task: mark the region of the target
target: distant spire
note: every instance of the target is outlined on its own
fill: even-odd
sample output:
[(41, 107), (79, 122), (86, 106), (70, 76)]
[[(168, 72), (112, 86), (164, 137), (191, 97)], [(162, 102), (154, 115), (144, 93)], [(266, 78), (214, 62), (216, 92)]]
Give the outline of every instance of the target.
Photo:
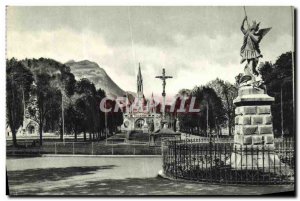
[(137, 93), (139, 93), (143, 94), (143, 81), (141, 71), (140, 63), (139, 62), (139, 66), (137, 78)]
[(138, 81), (139, 79), (142, 80), (141, 67), (139, 62), (138, 76)]

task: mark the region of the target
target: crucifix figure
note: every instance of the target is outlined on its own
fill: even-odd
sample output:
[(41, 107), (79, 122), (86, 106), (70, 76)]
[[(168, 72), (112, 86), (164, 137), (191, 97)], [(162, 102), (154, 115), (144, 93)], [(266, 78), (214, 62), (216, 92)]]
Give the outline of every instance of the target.
[(162, 75), (161, 76), (157, 76), (154, 78), (158, 78), (162, 80), (164, 82), (162, 83), (163, 89), (162, 95), (163, 99), (163, 111), (162, 109), (163, 116), (163, 120), (165, 120), (165, 100), (166, 92), (165, 94), (166, 79), (170, 78), (174, 78), (171, 76), (166, 76), (165, 74), (165, 70), (163, 67), (162, 71)]

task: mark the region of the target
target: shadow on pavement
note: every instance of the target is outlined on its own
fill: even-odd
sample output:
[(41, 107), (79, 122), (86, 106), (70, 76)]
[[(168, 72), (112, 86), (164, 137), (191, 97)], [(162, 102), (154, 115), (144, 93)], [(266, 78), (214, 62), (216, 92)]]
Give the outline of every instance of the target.
[(294, 186), (236, 186), (214, 185), (197, 183), (179, 182), (169, 180), (160, 178), (126, 178), (128, 179), (90, 181), (83, 184), (79, 183), (75, 185), (74, 184), (66, 187), (56, 188), (50, 190), (46, 192), (42, 192), (37, 189), (31, 189), (22, 195), (59, 195), (74, 196), (78, 195), (105, 196), (144, 195), (258, 195), (289, 191), (293, 191)]
[(80, 175), (84, 175), (93, 174), (94, 171), (100, 170), (111, 169), (116, 166), (112, 165), (109, 165), (105, 166), (101, 166), (75, 167), (53, 168), (46, 168), (30, 169), (14, 171), (9, 171), (7, 172), (9, 184), (13, 186), (14, 185), (20, 185), (35, 182), (53, 181), (57, 181), (68, 178), (69, 177)]

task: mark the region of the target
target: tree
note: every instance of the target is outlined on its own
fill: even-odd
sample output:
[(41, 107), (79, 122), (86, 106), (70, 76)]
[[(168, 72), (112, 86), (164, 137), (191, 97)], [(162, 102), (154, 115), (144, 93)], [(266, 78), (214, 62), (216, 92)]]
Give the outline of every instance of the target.
[(275, 136), (279, 136), (283, 135), (292, 136), (296, 133), (294, 128), (295, 124), (295, 113), (294, 102), (295, 104), (294, 93), (295, 93), (293, 85), (294, 80), (293, 75), (293, 61), (293, 52), (288, 52), (279, 56), (275, 63), (267, 62), (261, 64), (259, 70), (263, 80), (266, 85), (268, 95), (275, 97), (275, 102), (271, 106), (274, 132)]
[[(193, 134), (196, 127), (198, 134), (204, 134), (208, 137), (208, 133), (211, 133), (213, 129), (214, 129), (218, 135), (220, 131), (220, 126), (225, 120), (224, 115), (224, 111), (221, 99), (217, 95), (215, 91), (209, 87), (202, 86), (198, 87), (195, 87), (192, 91), (182, 90), (178, 93), (185, 95), (184, 106), (184, 112), (178, 113), (178, 117), (180, 122), (180, 126), (182, 130), (187, 130)], [(190, 112), (189, 110), (192, 98), (193, 97), (197, 98), (194, 107), (196, 109), (200, 109), (200, 112), (196, 113), (197, 112)], [(177, 109), (182, 104), (180, 100), (176, 100), (175, 102)]]
[[(101, 102), (106, 96), (105, 92), (101, 89), (96, 90), (95, 85), (87, 79), (82, 79), (76, 83), (74, 91), (75, 93), (73, 97), (74, 105), (70, 106), (68, 110), (68, 114), (73, 114), (73, 118), (68, 116), (69, 120), (66, 122), (71, 122), (71, 124), (77, 124), (76, 130), (84, 133), (84, 140), (86, 140), (86, 133), (88, 133), (90, 140), (99, 140), (103, 138), (104, 131), (105, 125), (105, 112), (101, 111), (99, 106)], [(113, 111), (107, 114), (108, 127), (111, 132), (116, 130), (116, 126), (123, 124), (123, 116), (120, 109), (116, 112)], [(110, 101), (115, 105), (117, 103), (114, 101)], [(73, 129), (68, 129), (68, 131), (76, 131)], [(80, 123), (76, 122), (80, 121)]]
[(122, 125), (123, 121), (123, 115), (120, 108), (116, 111), (113, 111), (117, 103), (113, 100), (108, 100), (107, 102), (113, 110), (105, 114), (105, 113), (99, 109), (100, 104), (102, 100), (106, 97), (105, 91), (101, 89), (96, 90), (96, 89), (93, 83), (86, 79), (82, 79), (76, 83), (75, 92), (79, 97), (76, 101), (75, 105), (76, 107), (76, 111), (79, 111), (80, 114), (84, 116), (82, 119), (83, 124), (81, 124), (84, 135), (84, 139), (86, 139), (86, 132), (88, 132), (90, 136), (90, 140), (98, 139), (99, 141), (103, 136), (105, 125), (105, 118), (107, 118), (107, 126), (110, 133), (115, 132), (118, 126)]
[[(225, 113), (221, 98), (220, 98), (212, 88), (203, 86), (205, 87), (195, 87), (192, 92), (193, 96), (195, 96), (197, 101), (199, 101), (200, 107), (200, 118), (199, 124), (200, 128), (205, 129), (207, 136), (210, 132), (211, 134), (213, 128), (217, 134), (219, 135), (220, 131), (220, 125), (224, 124), (225, 118)], [(203, 122), (206, 122), (206, 124), (203, 124)], [(207, 122), (207, 117), (208, 117), (208, 121)], [(200, 123), (201, 121), (202, 123), (201, 125)]]
[(121, 126), (123, 122), (123, 114), (121, 110), (121, 108), (117, 108), (119, 109), (116, 111), (115, 110), (117, 102), (114, 100), (108, 100), (107, 103), (108, 101), (110, 105), (111, 106), (109, 107), (113, 109), (111, 111), (107, 113), (107, 118), (108, 126), (110, 133), (115, 132), (116, 132), (118, 126)]
[(97, 124), (97, 139), (101, 139), (103, 137), (105, 125), (105, 116), (104, 112), (100, 110), (100, 106), (99, 108), (101, 102), (106, 96), (105, 91), (101, 89), (98, 89), (96, 92), (96, 103), (98, 115), (96, 116), (98, 117)]
[(97, 92), (95, 87), (93, 83), (92, 83), (87, 79), (81, 79), (80, 81), (76, 83), (75, 89), (75, 93), (80, 96), (79, 97), (76, 101), (76, 107), (79, 112), (83, 117), (83, 119), (82, 117), (83, 123), (81, 124), (84, 135), (84, 140), (86, 140), (86, 131), (87, 133), (88, 131), (90, 140), (95, 139), (94, 134), (97, 133), (98, 128), (100, 122), (98, 122), (99, 118), (99, 108), (97, 104), (96, 96)]
[(65, 122), (66, 124), (66, 131), (69, 133), (74, 133), (74, 140), (77, 141), (77, 137), (78, 133), (83, 132), (83, 131), (85, 120), (84, 114), (82, 112), (79, 108), (79, 106), (75, 104), (70, 104), (66, 110), (65, 109), (66, 117), (67, 117)]
[(33, 81), (32, 73), (19, 61), (13, 58), (6, 61), (6, 92), (7, 90), (6, 97), (6, 108), (7, 122), (11, 130), (13, 139), (13, 145), (17, 147), (17, 141), (16, 134), (18, 129), (22, 126), (24, 115), (24, 110), (25, 102), (29, 99), (30, 87)]
[[(70, 71), (69, 67), (62, 65), (58, 63), (54, 63), (59, 66), (59, 71), (58, 71), (52, 75), (51, 80), (51, 86), (53, 86), (59, 89), (61, 93), (61, 119), (60, 124), (61, 128), (61, 132), (60, 138), (62, 142), (63, 140), (64, 136), (64, 129), (65, 113), (64, 109), (67, 108), (69, 103), (71, 102), (67, 100), (74, 94), (75, 86), (76, 81), (74, 76)], [(60, 118), (55, 118), (58, 119)]]
[(43, 134), (43, 130), (46, 117), (47, 116), (48, 116), (53, 120), (59, 113), (57, 112), (62, 110), (60, 110), (61, 100), (61, 93), (58, 89), (51, 86), (50, 83), (50, 75), (45, 73), (42, 73), (37, 75), (37, 101), (39, 116), (39, 126), (40, 144), (42, 147), (43, 140), (42, 136)]
[(227, 121), (227, 125), (229, 133), (229, 137), (230, 136), (232, 135), (232, 131), (234, 127), (235, 111), (235, 107), (233, 103), (233, 101), (237, 96), (238, 92), (238, 88), (234, 85), (228, 82), (226, 82), (218, 78), (208, 83), (207, 86), (208, 86), (214, 89), (217, 95), (221, 98), (225, 113)]
[[(42, 58), (37, 59), (26, 59), (21, 61), (32, 73), (37, 83), (39, 77), (46, 78), (45, 83), (40, 79), (40, 84), (37, 88), (38, 95), (44, 95), (42, 96), (38, 96), (39, 103), (44, 105), (45, 108), (47, 104), (60, 104), (55, 108), (51, 108), (44, 116), (42, 121), (43, 123), (42, 130), (50, 132), (55, 132), (62, 129), (62, 117), (64, 117), (62, 109), (67, 107), (70, 102), (70, 98), (74, 93), (74, 88), (76, 81), (74, 76), (71, 72), (70, 67), (60, 63), (52, 59)], [(53, 97), (50, 96), (51, 100), (45, 100), (41, 102), (41, 98), (47, 95), (48, 91), (50, 94), (54, 93)], [(45, 84), (45, 93), (41, 93), (40, 88), (44, 88), (42, 84)], [(61, 132), (61, 139), (63, 139), (63, 132)], [(40, 104), (39, 109), (42, 109)]]

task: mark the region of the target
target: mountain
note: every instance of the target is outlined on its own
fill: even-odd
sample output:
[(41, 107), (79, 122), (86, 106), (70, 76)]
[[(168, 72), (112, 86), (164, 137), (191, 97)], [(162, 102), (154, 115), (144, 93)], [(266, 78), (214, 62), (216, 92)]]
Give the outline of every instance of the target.
[(96, 88), (100, 88), (104, 90), (108, 94), (112, 94), (118, 96), (122, 96), (126, 94), (107, 74), (104, 69), (100, 67), (97, 63), (86, 60), (75, 62), (77, 61), (71, 60), (64, 64), (68, 66), (69, 66), (76, 79), (79, 80), (83, 78), (87, 78), (88, 79), (95, 84)]

